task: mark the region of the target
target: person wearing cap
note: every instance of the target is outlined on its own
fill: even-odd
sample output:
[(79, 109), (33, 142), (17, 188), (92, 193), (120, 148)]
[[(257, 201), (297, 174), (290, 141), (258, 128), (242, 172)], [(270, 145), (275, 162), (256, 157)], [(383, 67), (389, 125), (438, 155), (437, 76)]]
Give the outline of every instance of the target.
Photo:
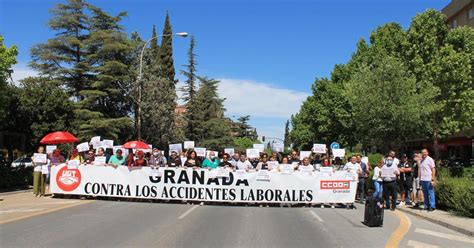
[(126, 158), (122, 155), (122, 151), (121, 149), (117, 149), (114, 155), (112, 155), (108, 162), (110, 164), (115, 168), (119, 167), (117, 166), (125, 165), (126, 163)]
[(168, 166), (171, 167), (180, 167), (182, 165), (180, 157), (179, 157), (177, 152), (176, 151), (172, 151), (170, 157), (168, 161)]
[(153, 168), (163, 167), (167, 164), (167, 160), (166, 159), (159, 150), (158, 148), (154, 148), (152, 151), (152, 154), (149, 160), (149, 166)]
[(410, 195), (412, 191), (412, 166), (408, 161), (408, 156), (405, 154), (403, 154), (399, 166), (400, 175), (399, 178), (399, 186), (401, 198), (399, 206), (411, 205), (411, 202)]

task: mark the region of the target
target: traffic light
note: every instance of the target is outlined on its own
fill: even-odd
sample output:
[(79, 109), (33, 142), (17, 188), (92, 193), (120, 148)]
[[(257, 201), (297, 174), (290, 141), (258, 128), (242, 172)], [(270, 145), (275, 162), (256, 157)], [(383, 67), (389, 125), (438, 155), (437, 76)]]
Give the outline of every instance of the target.
[(265, 136), (262, 136), (262, 141), (265, 142)]

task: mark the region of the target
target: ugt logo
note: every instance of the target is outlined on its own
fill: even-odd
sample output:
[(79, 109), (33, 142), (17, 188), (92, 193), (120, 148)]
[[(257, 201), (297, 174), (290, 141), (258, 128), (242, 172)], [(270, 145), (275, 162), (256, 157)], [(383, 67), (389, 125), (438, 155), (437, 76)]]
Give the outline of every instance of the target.
[(320, 189), (331, 189), (329, 190), (338, 189), (349, 189), (350, 187), (350, 181), (348, 180), (321, 180), (320, 185)]
[(58, 172), (56, 178), (56, 182), (59, 188), (64, 191), (72, 191), (76, 189), (80, 184), (81, 180), (81, 175), (80, 171), (76, 168), (77, 169), (68, 169), (68, 166), (63, 166)]

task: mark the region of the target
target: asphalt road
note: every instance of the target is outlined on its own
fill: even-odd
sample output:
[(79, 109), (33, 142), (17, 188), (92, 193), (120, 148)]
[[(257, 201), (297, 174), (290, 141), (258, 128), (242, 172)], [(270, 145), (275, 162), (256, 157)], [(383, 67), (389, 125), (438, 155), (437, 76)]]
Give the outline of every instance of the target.
[(320, 208), (256, 207), (211, 205), (195, 205), (164, 203), (123, 202), (99, 200), (93, 202), (0, 225), (0, 247), (7, 247), (194, 247), (384, 247), (393, 243), (392, 239), (400, 230), (400, 215), (408, 221), (407, 234), (400, 236), (400, 247), (447, 247), (474, 247), (474, 239), (443, 227), (402, 213), (385, 212), (384, 226), (379, 228), (369, 228), (362, 224), (363, 216), (363, 209), (361, 205), (355, 210)]

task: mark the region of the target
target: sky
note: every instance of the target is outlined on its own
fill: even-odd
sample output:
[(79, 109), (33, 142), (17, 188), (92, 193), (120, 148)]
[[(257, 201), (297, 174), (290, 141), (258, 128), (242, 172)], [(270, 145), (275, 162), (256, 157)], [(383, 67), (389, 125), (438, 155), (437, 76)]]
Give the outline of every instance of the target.
[[(135, 31), (139, 32), (142, 38), (150, 38), (152, 26), (156, 25), (161, 34), (166, 13), (170, 14), (173, 32), (186, 32), (195, 36), (198, 74), (220, 80), (219, 95), (225, 98), (226, 116), (236, 120), (239, 116), (250, 115), (252, 124), (260, 136), (283, 138), (285, 121), (298, 111), (302, 103), (311, 93), (311, 86), (316, 78), (329, 77), (334, 65), (347, 62), (354, 51), (357, 41), (362, 38), (367, 40), (371, 32), (379, 26), (389, 22), (396, 22), (406, 29), (415, 15), (429, 8), (440, 10), (450, 2), (449, 0), (298, 0), (125, 0), (90, 0), (89, 2), (114, 15), (124, 10), (129, 14), (122, 23), (128, 33)], [(7, 46), (15, 45), (19, 48), (18, 63), (14, 68), (14, 81), (36, 73), (27, 66), (30, 60), (30, 48), (36, 44), (45, 42), (55, 34), (47, 26), (50, 16), (49, 10), (62, 1), (42, 0), (0, 0), (0, 34), (3, 35)], [(173, 41), (175, 67), (178, 72), (186, 62), (186, 55), (190, 39), (177, 37)], [(178, 75), (178, 79), (182, 82), (184, 76)]]

